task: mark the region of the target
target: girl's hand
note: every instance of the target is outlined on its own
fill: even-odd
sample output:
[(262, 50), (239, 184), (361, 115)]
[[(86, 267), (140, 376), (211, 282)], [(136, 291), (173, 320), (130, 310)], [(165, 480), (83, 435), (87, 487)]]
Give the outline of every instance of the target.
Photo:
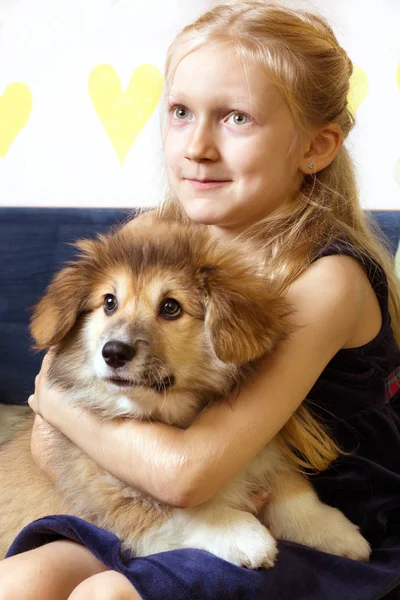
[(48, 417), (52, 407), (56, 406), (56, 401), (61, 392), (53, 388), (50, 389), (48, 385), (47, 377), (52, 358), (52, 354), (50, 350), (45, 356), (42, 363), (41, 369), (35, 380), (35, 393), (28, 398), (28, 403), (32, 410), (38, 415), (49, 421)]
[(31, 452), (33, 460), (39, 468), (52, 482), (56, 482), (58, 475), (54, 467), (51, 467), (52, 461), (50, 459), (52, 455), (53, 445), (53, 436), (54, 428), (41, 417), (36, 415), (32, 431), (31, 442)]
[(43, 360), (40, 372), (35, 379), (35, 393), (29, 397), (28, 402), (31, 408), (36, 414), (31, 437), (31, 451), (32, 457), (37, 466), (44, 472), (49, 479), (55, 482), (58, 475), (51, 465), (52, 461), (48, 459), (52, 457), (54, 435), (54, 427), (45, 419), (49, 412), (49, 406), (54, 408), (57, 404), (57, 398), (61, 393), (53, 388), (49, 389), (47, 382), (47, 376), (52, 358), (52, 353), (48, 352)]

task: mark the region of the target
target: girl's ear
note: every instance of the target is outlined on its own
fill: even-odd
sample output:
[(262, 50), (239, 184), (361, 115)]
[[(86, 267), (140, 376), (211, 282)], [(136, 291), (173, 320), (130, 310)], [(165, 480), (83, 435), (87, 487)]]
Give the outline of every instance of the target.
[(244, 364), (260, 357), (272, 350), (277, 343), (288, 335), (290, 328), (286, 317), (290, 312), (290, 308), (287, 303), (277, 292), (273, 291), (266, 277), (256, 274), (249, 269), (229, 260), (228, 264), (205, 265), (202, 269), (205, 284), (208, 296), (206, 312), (206, 326), (212, 342), (215, 353), (220, 360), (227, 363)]
[(33, 309), (33, 313), (30, 325), (30, 331), (35, 341), (35, 347), (39, 350), (46, 349), (60, 342), (72, 328), (81, 312), (85, 309), (88, 296), (88, 282), (80, 265), (78, 261), (72, 265), (61, 270), (54, 278), (50, 284), (45, 295)]
[(316, 173), (329, 165), (334, 159), (338, 153), (343, 143), (344, 139), (342, 129), (338, 123), (330, 123), (313, 132), (305, 143), (306, 145), (301, 162), (301, 169), (304, 174), (311, 174)]

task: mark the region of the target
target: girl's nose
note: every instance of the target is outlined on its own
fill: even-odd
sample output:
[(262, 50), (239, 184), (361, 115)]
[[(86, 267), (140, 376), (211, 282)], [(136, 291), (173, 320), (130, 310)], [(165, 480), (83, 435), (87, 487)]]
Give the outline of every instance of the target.
[(198, 124), (189, 135), (185, 151), (185, 157), (190, 160), (197, 161), (207, 160), (216, 161), (219, 157), (219, 153), (214, 133), (210, 127), (204, 124)]

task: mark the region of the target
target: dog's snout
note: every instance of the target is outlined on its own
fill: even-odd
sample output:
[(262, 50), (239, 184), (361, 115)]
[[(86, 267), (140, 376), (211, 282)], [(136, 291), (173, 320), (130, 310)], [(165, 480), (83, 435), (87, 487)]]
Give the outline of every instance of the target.
[(104, 346), (102, 350), (102, 355), (107, 365), (115, 369), (123, 366), (133, 358), (136, 352), (136, 348), (134, 347), (119, 341), (108, 341)]

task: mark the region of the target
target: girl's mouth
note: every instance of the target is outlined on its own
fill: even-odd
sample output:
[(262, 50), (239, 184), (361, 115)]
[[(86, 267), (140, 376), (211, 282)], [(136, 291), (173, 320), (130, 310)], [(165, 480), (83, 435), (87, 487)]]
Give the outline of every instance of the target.
[(187, 182), (196, 189), (204, 190), (213, 188), (224, 185), (225, 184), (230, 183), (230, 180), (216, 180), (202, 181), (191, 179), (186, 179)]

